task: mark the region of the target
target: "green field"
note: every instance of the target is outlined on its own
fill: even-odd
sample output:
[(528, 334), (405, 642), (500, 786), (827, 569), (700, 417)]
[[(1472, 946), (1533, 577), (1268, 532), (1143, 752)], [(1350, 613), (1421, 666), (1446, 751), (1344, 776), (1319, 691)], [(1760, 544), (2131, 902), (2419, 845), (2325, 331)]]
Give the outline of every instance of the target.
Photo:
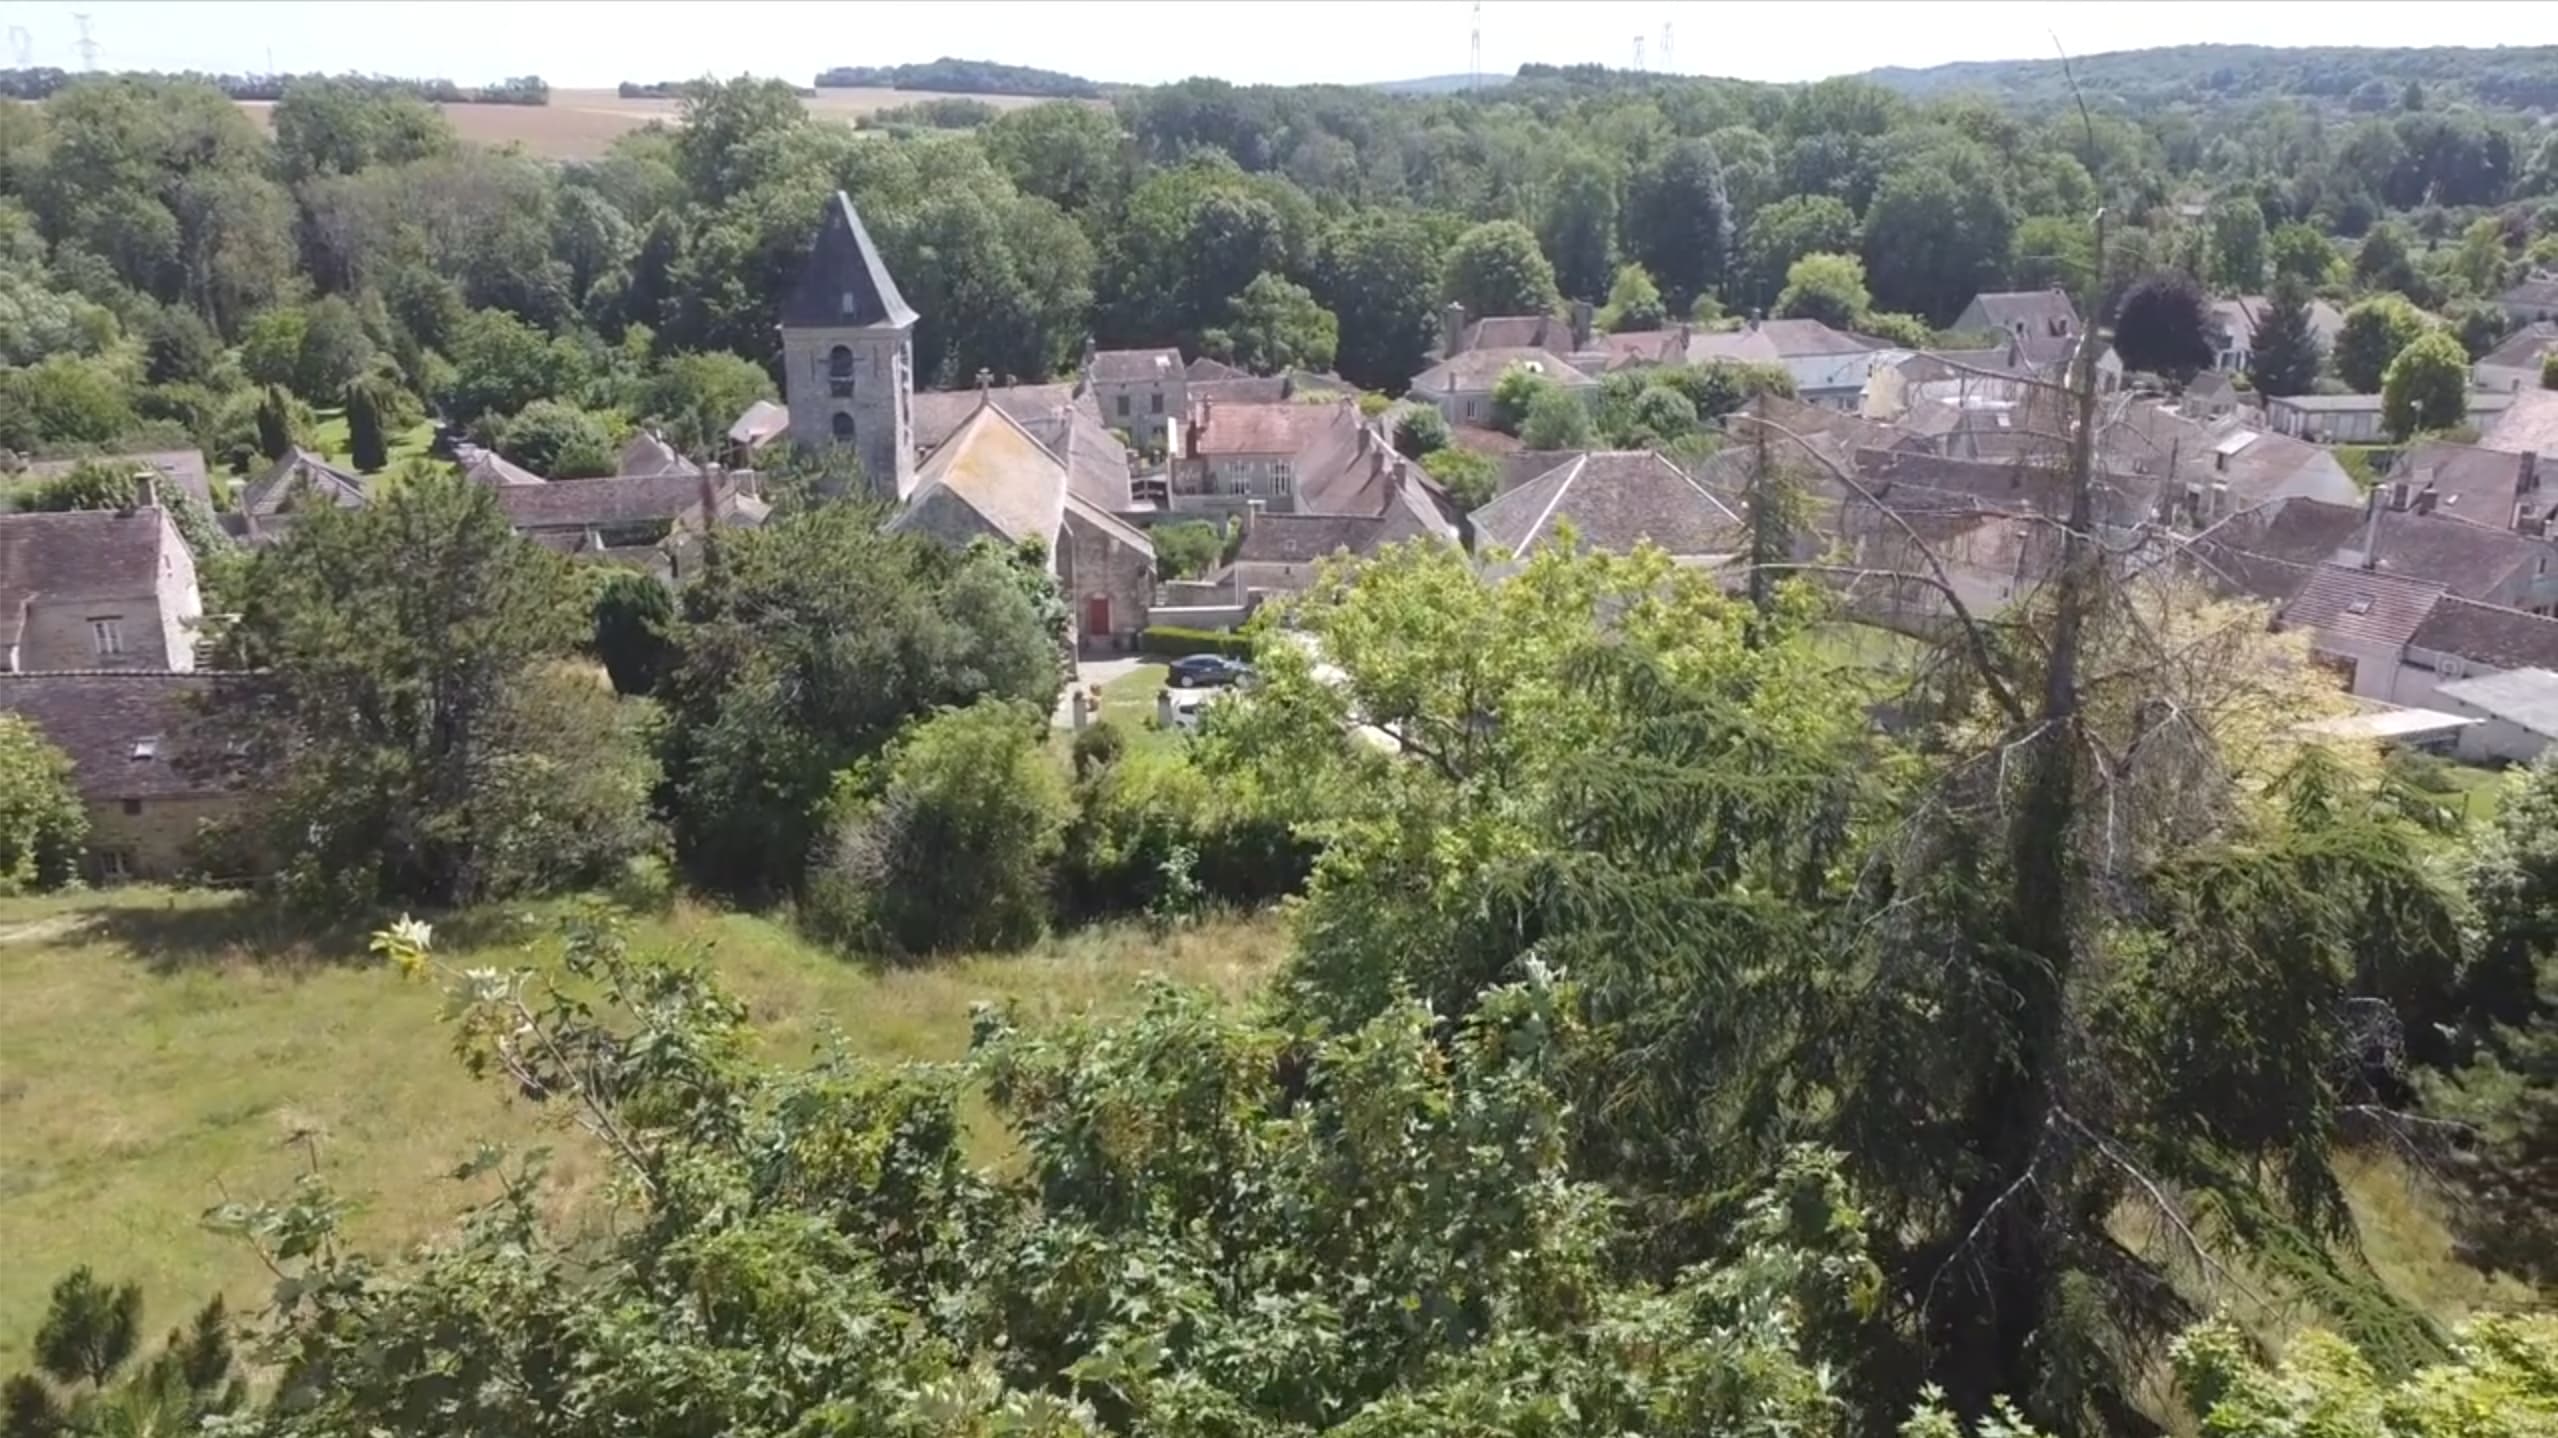
[[(199, 1227), (201, 1212), (226, 1198), (281, 1194), (315, 1151), (328, 1180), (358, 1206), (350, 1230), (359, 1243), (393, 1250), (440, 1233), (467, 1196), (442, 1175), (480, 1139), (553, 1144), (557, 1204), (573, 1210), (606, 1176), (595, 1154), (497, 1085), (471, 1080), (451, 1053), (433, 984), (404, 982), (362, 957), (360, 936), (325, 944), (276, 938), (221, 900), (148, 889), (0, 902), (0, 1189), (0, 1373), (19, 1363), (53, 1278), (82, 1261), (145, 1286), (147, 1327), (202, 1302), (215, 1288), (252, 1309), (264, 1303), (265, 1275), (246, 1248)], [(887, 1058), (950, 1059), (964, 1051), (974, 1001), (1016, 1000), (1034, 1020), (1116, 1005), (1149, 970), (1238, 995), (1254, 986), (1284, 942), (1277, 921), (1215, 922), (1160, 938), (1139, 926), (1066, 934), (1024, 954), (903, 970), (873, 970), (815, 951), (776, 921), (686, 906), (633, 925), (635, 945), (678, 945), (704, 954), (749, 1007), (770, 1059), (797, 1062), (834, 1026), (861, 1051)], [(474, 925), (490, 936), (440, 946), (452, 962), (506, 966), (547, 953), (545, 918)]]

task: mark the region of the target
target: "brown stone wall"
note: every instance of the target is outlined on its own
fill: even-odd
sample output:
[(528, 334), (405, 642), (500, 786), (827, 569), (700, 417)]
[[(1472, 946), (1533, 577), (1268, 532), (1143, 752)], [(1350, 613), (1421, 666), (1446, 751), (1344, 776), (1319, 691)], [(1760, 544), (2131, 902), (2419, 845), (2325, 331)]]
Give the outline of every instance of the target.
[[(166, 624), (156, 595), (146, 593), (117, 599), (85, 600), (74, 603), (47, 603), (40, 599), (30, 607), (20, 643), (19, 668), (28, 672), (89, 669), (162, 669), (191, 667), (191, 652), (182, 651), (173, 664)], [(109, 656), (97, 654), (90, 620), (101, 617), (117, 618), (122, 641), (122, 654)]]
[[(1075, 630), (1085, 648), (1127, 647), (1147, 625), (1153, 590), (1153, 557), (1079, 516), (1070, 515), (1066, 521), (1058, 568), (1061, 591), (1070, 609)], [(1091, 596), (1107, 596), (1109, 603), (1109, 635), (1086, 633)]]
[[(226, 794), (147, 799), (138, 801), (94, 800), (88, 805), (91, 824), (89, 840), (93, 876), (106, 877), (114, 873), (105, 856), (120, 853), (126, 875), (135, 879), (166, 879), (186, 869), (192, 856), (190, 847), (202, 825), (236, 812), (237, 801)], [(140, 813), (127, 813), (127, 803), (139, 803)]]

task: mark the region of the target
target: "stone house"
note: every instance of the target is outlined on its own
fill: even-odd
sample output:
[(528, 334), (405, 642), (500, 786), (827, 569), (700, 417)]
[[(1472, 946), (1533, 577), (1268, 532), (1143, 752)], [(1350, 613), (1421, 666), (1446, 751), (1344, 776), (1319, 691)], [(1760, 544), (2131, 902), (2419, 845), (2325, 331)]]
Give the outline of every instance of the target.
[(190, 847), (203, 826), (235, 812), (237, 801), (203, 764), (186, 761), (200, 746), (193, 734), (199, 697), (211, 687), (213, 675), (135, 670), (122, 672), (0, 674), (0, 710), (20, 713), (73, 760), (75, 784), (90, 817), (90, 853), (84, 871), (92, 881), (170, 878), (190, 867)]
[(1420, 540), (1452, 544), (1459, 542), (1457, 527), (1442, 512), (1425, 483), (1408, 476), (1395, 483), (1383, 496), (1383, 507), (1372, 513), (1348, 514), (1264, 513), (1256, 507), (1241, 512), (1235, 556), (1216, 582), (1229, 588), (1235, 603), (1247, 612), (1268, 595), (1301, 591), (1310, 585), (1324, 562), (1339, 556), (1369, 557), (1386, 546)]
[(1440, 360), (1411, 380), (1410, 398), (1433, 405), (1451, 425), (1489, 425), (1493, 416), (1493, 391), (1504, 374), (1516, 365), (1547, 379), (1587, 401), (1596, 400), (1598, 381), (1548, 349), (1499, 347), (1467, 350)]
[[(989, 397), (981, 397), (977, 410), (922, 464), (911, 500), (887, 524), (891, 532), (914, 532), (956, 549), (982, 538), (1013, 546), (1034, 539), (1044, 547), (1069, 611), (1078, 649), (1101, 650), (1130, 647), (1148, 622), (1153, 592), (1154, 554), (1149, 538), (1110, 509), (1106, 465), (1079, 469)], [(1125, 463), (1118, 474), (1119, 493), (1125, 495)], [(1062, 432), (1071, 436), (1075, 428), (1070, 419)]]
[(193, 556), (166, 512), (145, 493), (145, 502), (125, 511), (80, 511), (0, 515), (0, 673), (63, 670), (187, 671), (193, 668), (202, 603)]
[(1169, 502), (1174, 511), (1231, 515), (1253, 505), (1273, 514), (1315, 513), (1366, 514), (1377, 512), (1386, 474), (1406, 465), (1377, 427), (1369, 423), (1351, 401), (1239, 404), (1202, 401), (1183, 435), (1183, 453), (1172, 461)]
[(575, 559), (643, 569), (673, 583), (690, 578), (698, 562), (701, 535), (710, 527), (751, 527), (762, 524), (770, 508), (729, 475), (668, 474), (504, 486), (493, 490), (498, 506), (518, 534)]
[(2035, 367), (2066, 358), (2081, 328), (2081, 320), (2067, 291), (2057, 286), (2039, 290), (1978, 293), (1956, 317), (1949, 330), (1965, 335), (1996, 334), (2003, 343), (2023, 347), (2027, 363)]
[(1188, 372), (1177, 348), (1101, 350), (1087, 346), (1081, 372), (1085, 387), (1091, 390), (1104, 423), (1128, 436), (1130, 442), (1147, 452), (1167, 449), (1167, 428), (1187, 413), (1190, 402)]

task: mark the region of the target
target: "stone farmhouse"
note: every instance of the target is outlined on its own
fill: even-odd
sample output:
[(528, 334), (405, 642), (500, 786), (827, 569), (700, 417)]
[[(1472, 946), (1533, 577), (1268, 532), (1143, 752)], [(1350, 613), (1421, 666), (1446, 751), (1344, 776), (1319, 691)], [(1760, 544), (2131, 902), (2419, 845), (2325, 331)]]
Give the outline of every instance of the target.
[(148, 484), (133, 507), (119, 511), (0, 514), (0, 673), (78, 670), (183, 672), (194, 668), (202, 605), (193, 556)]
[(216, 680), (213, 674), (137, 668), (0, 675), (0, 711), (20, 714), (72, 759), (74, 780), (90, 821), (89, 850), (83, 875), (94, 882), (173, 878), (191, 867), (191, 845), (203, 827), (232, 813), (238, 802), (204, 759), (191, 733), (200, 700)]

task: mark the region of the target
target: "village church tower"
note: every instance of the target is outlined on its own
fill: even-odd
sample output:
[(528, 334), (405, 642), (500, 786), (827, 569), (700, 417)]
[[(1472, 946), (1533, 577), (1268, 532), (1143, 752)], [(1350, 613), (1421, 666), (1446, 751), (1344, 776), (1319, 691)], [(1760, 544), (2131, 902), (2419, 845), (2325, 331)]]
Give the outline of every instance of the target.
[(914, 488), (912, 329), (918, 316), (904, 301), (846, 194), (838, 191), (827, 204), (815, 242), (798, 281), (784, 304), (780, 322), (784, 359), (784, 387), (791, 442), (810, 448), (841, 446), (855, 450), (871, 489), (882, 499), (902, 503)]

